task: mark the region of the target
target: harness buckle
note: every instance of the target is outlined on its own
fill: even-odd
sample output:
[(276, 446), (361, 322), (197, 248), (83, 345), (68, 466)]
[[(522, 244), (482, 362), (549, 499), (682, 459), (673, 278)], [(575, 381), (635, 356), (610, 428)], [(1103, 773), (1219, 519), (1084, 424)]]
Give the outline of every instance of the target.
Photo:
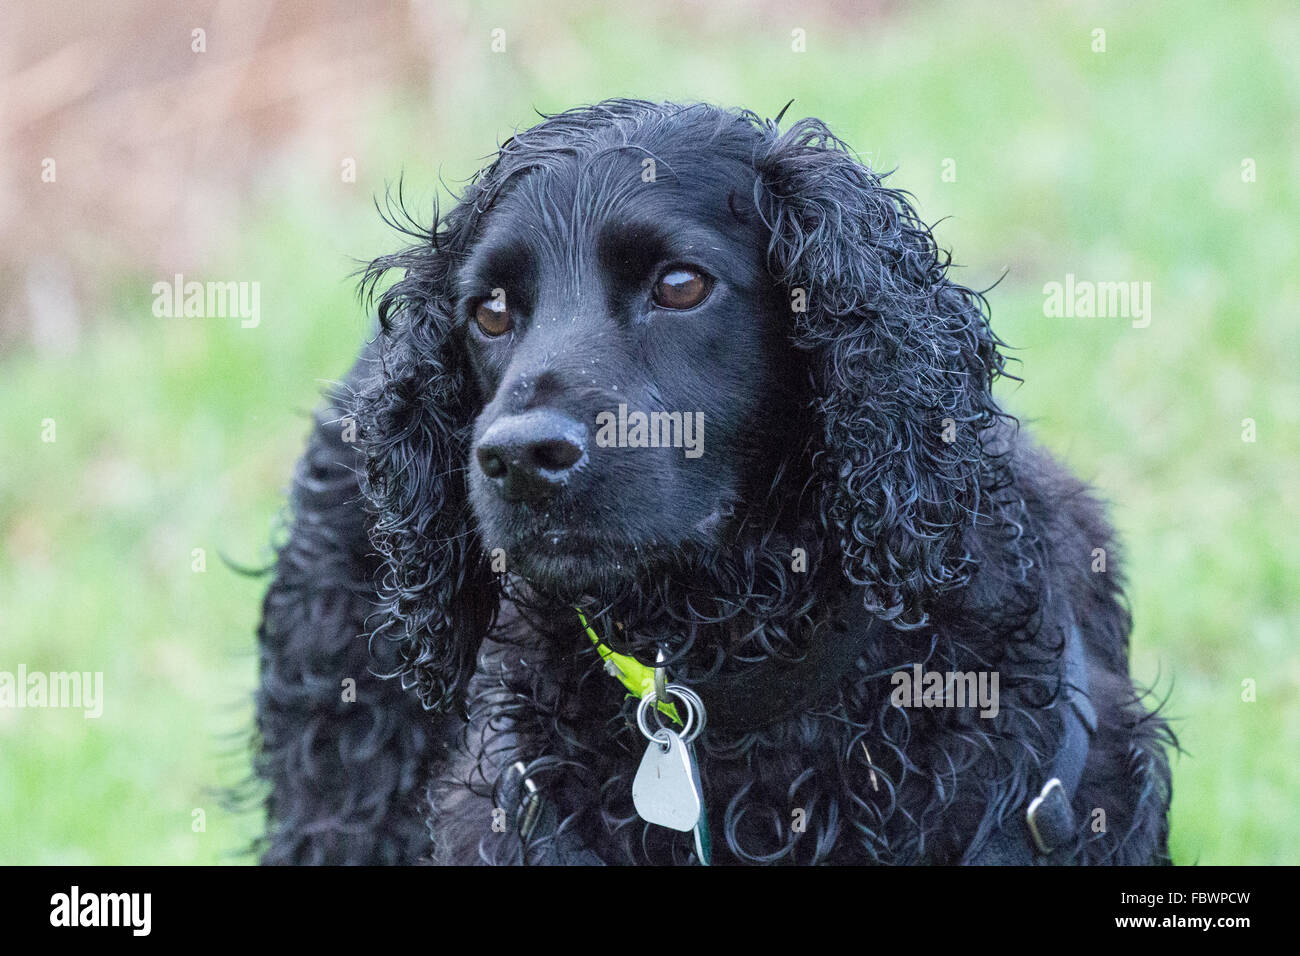
[(1073, 812), (1061, 780), (1054, 776), (1044, 786), (1041, 792), (1029, 805), (1026, 812), (1026, 820), (1030, 834), (1039, 852), (1046, 856), (1068, 839), (1073, 829)]
[(508, 767), (501, 779), (502, 801), (509, 809), (510, 816), (520, 837), (526, 842), (531, 838), (540, 819), (544, 803), (538, 788), (534, 781), (526, 773), (526, 766), (524, 762), (518, 761)]

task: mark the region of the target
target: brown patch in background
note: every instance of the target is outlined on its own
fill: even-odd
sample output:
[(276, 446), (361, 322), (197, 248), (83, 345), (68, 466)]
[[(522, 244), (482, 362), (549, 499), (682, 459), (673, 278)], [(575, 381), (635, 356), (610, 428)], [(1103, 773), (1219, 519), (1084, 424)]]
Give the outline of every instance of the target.
[[(147, 0), (89, 4), (75, 0), (41, 0), (5, 10), (8, 26), (0, 40), (0, 309), (0, 346), (27, 338), (41, 351), (70, 349), (112, 274), (130, 268), (166, 276), (193, 268), (237, 226), (252, 185), (288, 142), (319, 137), (356, 124), (372, 104), (398, 87), (417, 88), (432, 75), (436, 43), (419, 41), (418, 10), (410, 5), (351, 0), (290, 0), (273, 4), (244, 0), (218, 0), (188, 4)], [(191, 50), (196, 27), (206, 32), (206, 53)], [(54, 160), (55, 182), (42, 182), (43, 162)]]
[[(470, 0), (278, 0), (112, 0), (7, 0), (0, 40), (0, 351), (26, 340), (41, 352), (71, 350), (115, 277), (132, 270), (162, 279), (194, 270), (237, 229), (260, 190), (272, 193), (285, 176), (339, 175), (338, 142), (363, 144), (371, 115), (383, 111), (398, 93), (437, 116), (441, 110), (474, 109), (462, 43), (479, 32)], [(880, 11), (882, 0), (856, 5), (843, 0), (822, 0), (793, 10), (778, 0), (740, 6), (701, 0), (669, 0), (652, 10), (655, 23), (733, 30), (742, 24), (856, 20)], [(592, 10), (572, 0), (520, 5), (505, 16), (514, 28), (549, 37), (525, 56), (581, 55), (567, 28)], [(194, 52), (192, 30), (205, 30), (206, 52)], [(44, 161), (54, 160), (55, 182), (42, 181)]]

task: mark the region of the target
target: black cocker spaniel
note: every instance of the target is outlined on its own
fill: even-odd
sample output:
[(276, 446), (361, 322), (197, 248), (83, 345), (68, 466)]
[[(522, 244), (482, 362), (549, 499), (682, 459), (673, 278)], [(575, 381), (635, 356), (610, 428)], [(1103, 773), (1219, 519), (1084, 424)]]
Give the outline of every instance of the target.
[(1027, 441), (990, 392), (1005, 365), (981, 295), (951, 281), (948, 260), (909, 203), (813, 118), (784, 129), (749, 112), (615, 99), (555, 115), (506, 142), (453, 208), (424, 229), (398, 207), (390, 217), (414, 244), (369, 266), (364, 287), (398, 276), (378, 298), (379, 332), (319, 418), (294, 482), (292, 523), (263, 612), (256, 768), (269, 785), (265, 863), (1166, 863), (1172, 735), (1128, 677), (1129, 626), (1111, 531), (1090, 491)]

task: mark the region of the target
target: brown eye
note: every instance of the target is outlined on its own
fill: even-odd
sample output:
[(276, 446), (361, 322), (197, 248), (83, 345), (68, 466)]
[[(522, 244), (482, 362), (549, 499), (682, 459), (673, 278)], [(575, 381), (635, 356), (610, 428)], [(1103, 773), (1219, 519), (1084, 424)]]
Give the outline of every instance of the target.
[(478, 305), (475, 314), (475, 321), (484, 334), (493, 337), (501, 336), (512, 328), (512, 319), (503, 297), (494, 297), (485, 300)]
[(708, 296), (712, 286), (712, 280), (696, 270), (684, 267), (673, 267), (664, 274), (655, 285), (652, 291), (653, 300), (659, 307), (674, 310), (690, 309), (699, 304)]

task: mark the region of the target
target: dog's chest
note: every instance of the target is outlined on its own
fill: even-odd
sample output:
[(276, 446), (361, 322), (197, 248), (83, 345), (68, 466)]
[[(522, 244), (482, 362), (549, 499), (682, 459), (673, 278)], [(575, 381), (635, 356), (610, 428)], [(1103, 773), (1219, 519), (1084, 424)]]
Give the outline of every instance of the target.
[[(435, 861), (460, 864), (537, 862), (684, 863), (694, 860), (693, 836), (642, 821), (633, 802), (633, 782), (648, 743), (632, 719), (636, 702), (593, 661), (563, 656), (554, 643), (485, 643), (470, 690), (471, 720), (458, 739), (449, 743), (449, 758), (429, 790)], [(907, 847), (910, 810), (934, 799), (923, 762), (943, 760), (944, 740), (932, 736), (933, 747), (912, 747), (913, 771), (902, 774), (892, 747), (876, 744), (881, 732), (872, 722), (888, 700), (888, 680), (879, 688), (860, 682), (838, 712), (801, 713), (755, 733), (728, 738), (709, 730), (696, 744), (707, 820), (717, 861), (915, 862), (912, 850), (899, 855), (890, 845)], [(529, 838), (545, 841), (558, 830), (566, 834), (565, 854), (529, 853)], [(925, 857), (942, 856), (932, 835)], [(954, 845), (963, 844), (968, 835), (952, 833)]]
[[(555, 677), (554, 658), (543, 661), (513, 645), (485, 645), (471, 690), (471, 719), (460, 738), (449, 743), (449, 759), (429, 790), (435, 862), (512, 864), (524, 861), (545, 863), (588, 862), (691, 863), (695, 858), (694, 835), (646, 823), (638, 814), (633, 799), (634, 778), (649, 744), (631, 719), (635, 708), (622, 687), (598, 670), (577, 682)], [(779, 847), (767, 845), (766, 833), (779, 829), (790, 837), (803, 831), (807, 817), (825, 812), (825, 796), (817, 787), (839, 784), (833, 746), (811, 747), (806, 727), (799, 738), (771, 746), (751, 741), (738, 752), (721, 752), (713, 739), (696, 743), (707, 821), (720, 856), (725, 856), (729, 830), (764, 840), (763, 853)], [(571, 835), (561, 853), (531, 852), (529, 840), (546, 842), (558, 828)], [(771, 732), (779, 742), (789, 736), (778, 728)], [(749, 808), (737, 822), (735, 805)], [(529, 821), (542, 821), (527, 833)]]

